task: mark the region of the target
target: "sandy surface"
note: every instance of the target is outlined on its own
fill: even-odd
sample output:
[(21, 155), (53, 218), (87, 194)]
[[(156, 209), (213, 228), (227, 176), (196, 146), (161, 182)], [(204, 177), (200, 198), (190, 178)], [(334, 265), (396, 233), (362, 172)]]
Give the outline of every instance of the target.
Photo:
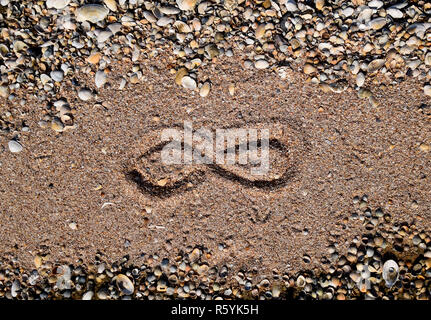
[[(53, 261), (72, 262), (79, 258), (86, 262), (92, 261), (97, 251), (101, 251), (111, 262), (127, 254), (136, 262), (142, 253), (172, 257), (195, 246), (202, 246), (212, 253), (208, 260), (212, 264), (232, 264), (233, 268), (257, 268), (263, 275), (274, 269), (292, 271), (319, 266), (329, 244), (337, 242), (342, 250), (353, 237), (361, 235), (365, 230), (361, 221), (348, 219), (355, 210), (353, 197), (367, 195), (372, 208), (380, 207), (396, 221), (414, 222), (419, 228), (429, 229), (431, 213), (431, 153), (420, 151), (419, 144), (431, 142), (431, 99), (424, 96), (421, 85), (411, 80), (391, 88), (369, 85), (381, 104), (376, 109), (350, 89), (340, 94), (324, 93), (298, 73), (292, 71), (284, 81), (269, 71), (247, 71), (234, 59), (227, 59), (202, 69), (198, 78), (208, 77), (212, 83), (212, 91), (206, 98), (176, 85), (165, 61), (161, 59), (144, 63), (144, 82), (117, 90), (122, 75), (130, 66), (116, 67), (109, 76), (111, 87), (99, 90), (98, 98), (89, 102), (79, 101), (73, 84), (66, 80), (61, 93), (77, 111), (75, 117), (76, 129), (60, 133), (37, 127), (46, 104), (31, 96), (25, 106), (19, 106), (1, 99), (0, 111), (12, 109), (15, 113), (24, 112), (21, 118), (32, 130), (23, 134), (20, 140), (25, 149), (19, 154), (11, 154), (6, 146), (12, 134), (1, 134), (0, 171), (0, 256), (13, 255), (26, 266), (33, 267), (33, 257), (39, 252), (49, 253)], [(229, 127), (252, 128), (257, 124), (285, 132), (285, 139), (292, 142), (289, 156), (275, 168), (281, 172), (290, 172), (283, 184), (264, 187), (237, 178), (231, 179), (205, 166), (201, 175), (162, 197), (142, 189), (126, 175), (138, 167), (141, 155), (159, 143), (155, 138), (160, 128), (181, 125), (184, 120), (192, 121), (195, 128), (205, 126), (213, 129)], [(76, 78), (82, 84), (93, 86), (93, 75), (79, 74)], [(237, 87), (233, 98), (227, 90), (231, 82)], [(303, 254), (311, 256), (311, 264), (303, 261)], [(69, 227), (71, 221), (78, 225), (75, 231)], [(181, 180), (183, 176), (177, 172), (173, 179)], [(243, 177), (241, 170), (234, 175)]]

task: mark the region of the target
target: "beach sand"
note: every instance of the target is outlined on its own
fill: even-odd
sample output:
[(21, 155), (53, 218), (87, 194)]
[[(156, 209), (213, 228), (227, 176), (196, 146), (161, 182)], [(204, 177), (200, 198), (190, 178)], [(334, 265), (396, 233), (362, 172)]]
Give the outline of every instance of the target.
[[(12, 135), (2, 134), (0, 158), (0, 257), (13, 257), (27, 268), (34, 268), (34, 256), (48, 254), (50, 261), (62, 263), (92, 263), (97, 252), (102, 253), (107, 261), (115, 261), (128, 254), (135, 265), (151, 254), (171, 259), (198, 246), (208, 253), (204, 258), (210, 265), (229, 265), (233, 270), (256, 269), (263, 278), (275, 269), (281, 272), (295, 272), (305, 269), (324, 270), (321, 259), (328, 254), (328, 246), (335, 243), (340, 254), (345, 254), (349, 243), (367, 231), (362, 220), (351, 218), (359, 209), (353, 198), (366, 196), (368, 208), (380, 208), (396, 223), (408, 222), (421, 230), (429, 230), (431, 213), (431, 153), (423, 146), (431, 144), (431, 98), (423, 95), (422, 85), (411, 79), (397, 85), (369, 84), (379, 102), (377, 107), (358, 97), (357, 92), (349, 88), (341, 93), (324, 93), (314, 84), (306, 83), (305, 76), (295, 70), (289, 70), (284, 80), (270, 70), (244, 70), (241, 59), (225, 57), (199, 70), (199, 79), (208, 78), (212, 85), (211, 93), (203, 99), (198, 93), (175, 85), (168, 60), (161, 55), (158, 59), (142, 61), (143, 75), (141, 82), (118, 89), (121, 77), (132, 66), (126, 61), (113, 63), (108, 86), (98, 90), (97, 98), (85, 102), (78, 99), (76, 86), (67, 78), (59, 93), (76, 111), (73, 118), (77, 128), (60, 133), (37, 126), (41, 115), (48, 112), (46, 103), (22, 91), (14, 101), (0, 100), (0, 111), (12, 110), (12, 121), (25, 123), (31, 130), (21, 134), (22, 153), (10, 153), (7, 144)], [(139, 157), (147, 150), (159, 143), (156, 138), (160, 129), (184, 125), (182, 121), (191, 121), (194, 128), (253, 128), (259, 126), (287, 132), (287, 140), (298, 141), (298, 146), (288, 145), (291, 151), (285, 167), (293, 172), (284, 183), (263, 188), (224, 177), (204, 166), (202, 178), (162, 196), (141, 189), (127, 174), (139, 166)], [(81, 73), (75, 77), (81, 86), (94, 87), (94, 75)], [(235, 94), (230, 96), (228, 86), (235, 85)], [(17, 104), (20, 98), (27, 99), (24, 105)]]

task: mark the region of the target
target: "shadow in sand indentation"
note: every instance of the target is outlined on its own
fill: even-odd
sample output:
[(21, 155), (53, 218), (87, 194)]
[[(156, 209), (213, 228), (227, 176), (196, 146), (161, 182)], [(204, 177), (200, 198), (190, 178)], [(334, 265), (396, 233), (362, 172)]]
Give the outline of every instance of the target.
[[(287, 145), (285, 140), (271, 136), (269, 142), (270, 158), (279, 159), (283, 160), (279, 166), (279, 172), (271, 177), (267, 177), (253, 176), (247, 173), (251, 166), (237, 164), (233, 166), (229, 166), (211, 163), (207, 164), (195, 164), (186, 166), (177, 164), (173, 171), (170, 165), (163, 165), (160, 157), (156, 157), (169, 142), (160, 143), (149, 148), (133, 161), (133, 165), (125, 172), (126, 179), (136, 185), (141, 192), (154, 196), (161, 197), (169, 197), (180, 192), (196, 188), (199, 184), (206, 180), (206, 175), (211, 174), (222, 179), (226, 179), (245, 187), (271, 190), (275, 190), (288, 184), (295, 176), (298, 172), (297, 164), (299, 155), (305, 152), (306, 149), (303, 137), (294, 137), (295, 143), (291, 145)], [(152, 167), (161, 167), (162, 175), (157, 178), (168, 176), (166, 183), (159, 184), (155, 178), (149, 174)], [(296, 144), (302, 146), (293, 153), (291, 147)], [(297, 131), (293, 130), (289, 134), (297, 134)], [(236, 144), (234, 148), (239, 150), (239, 144)], [(283, 125), (275, 124), (275, 127), (283, 127)], [(182, 143), (182, 149), (184, 150), (184, 143)]]

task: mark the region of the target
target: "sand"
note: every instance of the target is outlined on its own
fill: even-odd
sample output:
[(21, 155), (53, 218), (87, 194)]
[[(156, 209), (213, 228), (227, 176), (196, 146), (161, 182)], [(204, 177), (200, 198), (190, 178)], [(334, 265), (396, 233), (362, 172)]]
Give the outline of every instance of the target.
[[(51, 261), (72, 263), (80, 259), (85, 263), (92, 262), (97, 251), (103, 253), (109, 262), (130, 254), (132, 263), (139, 263), (141, 257), (156, 253), (160, 257), (174, 258), (180, 253), (196, 246), (205, 248), (212, 253), (208, 260), (213, 265), (229, 264), (234, 270), (255, 268), (263, 276), (274, 270), (294, 272), (307, 268), (322, 269), (321, 260), (330, 244), (337, 243), (342, 253), (353, 237), (360, 237), (365, 230), (362, 221), (349, 219), (354, 212), (353, 197), (367, 195), (369, 205), (390, 214), (394, 222), (408, 222), (428, 231), (430, 227), (431, 205), (430, 177), (431, 153), (419, 149), (420, 144), (431, 143), (431, 98), (424, 96), (421, 84), (412, 79), (392, 87), (369, 84), (381, 105), (373, 107), (351, 88), (339, 94), (322, 92), (296, 71), (289, 71), (286, 80), (268, 70), (244, 70), (240, 59), (225, 58), (200, 70), (199, 79), (209, 78), (213, 86), (208, 98), (175, 85), (166, 59), (161, 58), (143, 62), (144, 76), (141, 83), (118, 90), (121, 77), (131, 65), (117, 63), (109, 75), (110, 88), (99, 89), (98, 99), (85, 102), (79, 100), (76, 93), (77, 88), (67, 80), (58, 96), (65, 97), (76, 110), (75, 121), (77, 128), (61, 133), (37, 127), (47, 104), (30, 95), (24, 107), (0, 98), (0, 112), (12, 109), (17, 121), (24, 121), (31, 129), (29, 133), (23, 133), (20, 141), (25, 150), (16, 154), (9, 152), (7, 144), (14, 134), (1, 133), (0, 172), (0, 257), (16, 257), (24, 267), (33, 268), (33, 259), (39, 253), (49, 254)], [(130, 176), (143, 153), (159, 143), (154, 137), (161, 128), (180, 126), (185, 120), (192, 121), (194, 127), (224, 128), (228, 127), (251, 128), (257, 124), (286, 132), (286, 141), (296, 141), (298, 145), (290, 147), (291, 153), (276, 169), (288, 173), (282, 184), (263, 187), (243, 180), (229, 177), (204, 166), (202, 172), (175, 191), (162, 195), (144, 191)], [(79, 74), (75, 78), (81, 83), (94, 88), (93, 75)], [(235, 84), (235, 96), (229, 95), (228, 84)], [(310, 264), (303, 261), (304, 253), (311, 257)], [(76, 223), (76, 231), (68, 227), (71, 222)], [(235, 176), (244, 176), (244, 172), (236, 172)]]

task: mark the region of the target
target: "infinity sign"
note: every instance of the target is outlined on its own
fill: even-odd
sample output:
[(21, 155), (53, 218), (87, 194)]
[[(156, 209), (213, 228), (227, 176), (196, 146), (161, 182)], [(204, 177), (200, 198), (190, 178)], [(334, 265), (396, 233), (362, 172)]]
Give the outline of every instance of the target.
[[(256, 161), (252, 161), (249, 153), (247, 163), (223, 163), (212, 161), (204, 151), (194, 146), (196, 137), (201, 140), (199, 136), (201, 129), (195, 130), (186, 126), (182, 128), (178, 125), (174, 126), (175, 130), (181, 133), (181, 140), (177, 145), (177, 150), (185, 154), (186, 150), (193, 150), (194, 154), (198, 153), (201, 159), (206, 159), (205, 163), (186, 163), (166, 164), (163, 160), (163, 151), (173, 141), (162, 141), (164, 129), (160, 128), (152, 131), (144, 138), (139, 150), (139, 156), (131, 161), (125, 173), (126, 179), (137, 185), (141, 192), (160, 197), (168, 197), (177, 192), (181, 192), (195, 188), (210, 175), (214, 175), (220, 178), (228, 180), (248, 188), (275, 189), (284, 186), (298, 173), (300, 161), (308, 152), (309, 147), (304, 135), (300, 130), (300, 127), (287, 121), (281, 122), (255, 123), (248, 123), (248, 128), (238, 128), (248, 130), (252, 129), (266, 130), (269, 134), (266, 146), (268, 153), (268, 170), (263, 174), (252, 174), (253, 170), (257, 165)], [(245, 142), (239, 140), (223, 149), (222, 153), (226, 155), (232, 153), (237, 155), (240, 150), (248, 150), (245, 146), (255, 145), (261, 155), (265, 146), (260, 139), (249, 140)], [(223, 128), (224, 132), (239, 129), (232, 126), (228, 128)], [(218, 129), (209, 131), (217, 135)], [(187, 134), (191, 135), (192, 139), (187, 139)]]

